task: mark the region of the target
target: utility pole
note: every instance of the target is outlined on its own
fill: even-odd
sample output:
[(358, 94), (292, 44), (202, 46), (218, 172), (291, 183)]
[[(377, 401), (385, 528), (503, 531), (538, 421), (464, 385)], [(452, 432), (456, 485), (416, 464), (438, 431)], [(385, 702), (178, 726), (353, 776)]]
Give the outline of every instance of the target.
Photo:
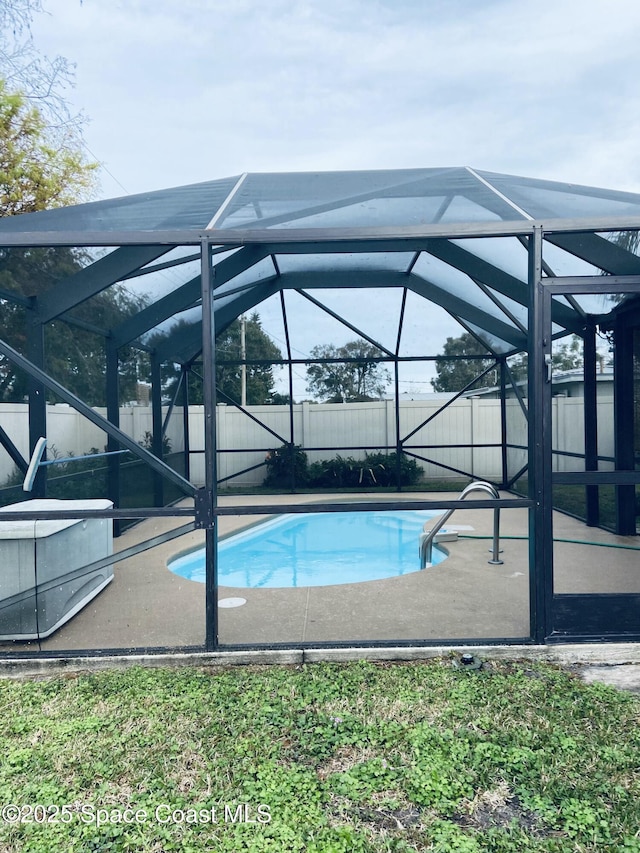
[(246, 316), (241, 314), (240, 321), (240, 336), (241, 358), (241, 403), (242, 407), (246, 407), (247, 374), (246, 369)]

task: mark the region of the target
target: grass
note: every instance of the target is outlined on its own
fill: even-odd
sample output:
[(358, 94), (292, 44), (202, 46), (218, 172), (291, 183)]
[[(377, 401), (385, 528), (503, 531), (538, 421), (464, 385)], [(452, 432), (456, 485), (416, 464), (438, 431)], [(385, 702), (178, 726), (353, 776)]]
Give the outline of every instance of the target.
[(487, 663), (479, 670), (460, 669), (452, 657), (408, 665), (364, 663), (225, 669), (139, 669), (30, 681), (0, 680), (2, 760), (0, 772), (0, 802), (17, 804), (27, 822), (11, 823), (11, 809), (0, 824), (0, 850), (30, 853), (110, 851), (217, 851), (300, 851), (322, 853), (525, 851), (640, 851), (640, 705), (637, 698), (600, 685), (587, 686), (567, 672), (542, 664)]

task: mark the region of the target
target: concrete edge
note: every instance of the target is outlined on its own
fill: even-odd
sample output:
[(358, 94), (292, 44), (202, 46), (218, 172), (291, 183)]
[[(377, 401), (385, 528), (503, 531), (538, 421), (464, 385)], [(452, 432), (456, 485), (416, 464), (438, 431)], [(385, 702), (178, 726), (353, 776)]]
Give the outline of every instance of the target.
[(342, 663), (360, 660), (379, 661), (421, 661), (469, 652), (488, 660), (526, 660), (556, 663), (564, 666), (583, 665), (608, 667), (629, 664), (640, 664), (640, 644), (629, 643), (613, 644), (599, 643), (543, 646), (519, 645), (404, 647), (272, 649), (191, 653), (179, 653), (100, 656), (13, 658), (0, 658), (0, 678), (51, 677), (67, 673), (124, 670), (134, 666), (175, 668), (184, 666), (201, 667), (220, 667), (258, 665), (301, 665), (305, 663), (333, 662)]
[(304, 651), (304, 662), (318, 662), (323, 661), (344, 662), (362, 659), (385, 661), (416, 661), (443, 657), (469, 652), (485, 659), (546, 661), (564, 665), (597, 664), (604, 666), (612, 666), (635, 663), (640, 663), (640, 644), (570, 644), (558, 646), (509, 645), (412, 647), (308, 649)]
[(134, 667), (165, 668), (216, 666), (220, 667), (258, 665), (299, 665), (303, 663), (303, 653), (299, 650), (250, 650), (248, 651), (200, 653), (181, 653), (71, 657), (23, 658), (0, 658), (0, 678), (52, 677), (69, 673), (125, 670)]

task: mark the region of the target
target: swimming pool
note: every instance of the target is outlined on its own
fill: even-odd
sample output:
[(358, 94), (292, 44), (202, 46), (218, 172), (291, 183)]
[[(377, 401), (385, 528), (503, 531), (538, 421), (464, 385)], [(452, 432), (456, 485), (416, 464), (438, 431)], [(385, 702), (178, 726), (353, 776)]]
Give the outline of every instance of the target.
[[(419, 571), (419, 538), (425, 521), (439, 513), (424, 511), (381, 511), (371, 512), (304, 513), (279, 516), (222, 540), (219, 544), (219, 583), (224, 586), (254, 588), (308, 587), (353, 583), (393, 577)], [(168, 566), (171, 571), (187, 579), (205, 583), (205, 551), (201, 548), (170, 561)], [(448, 556), (440, 549), (433, 548), (433, 565), (440, 562)]]

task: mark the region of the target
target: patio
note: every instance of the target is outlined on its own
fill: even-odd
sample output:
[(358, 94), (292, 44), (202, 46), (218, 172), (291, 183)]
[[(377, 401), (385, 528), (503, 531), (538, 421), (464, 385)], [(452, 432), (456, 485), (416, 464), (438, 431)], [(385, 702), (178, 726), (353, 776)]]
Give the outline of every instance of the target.
[[(0, 357), (28, 378), (28, 452), (22, 446), (24, 431), (0, 425), (0, 444), (23, 475), (39, 438), (47, 436), (47, 398), (65, 402), (101, 431), (110, 457), (101, 480), (84, 483), (114, 504), (101, 518), (146, 520), (116, 543), (118, 548), (146, 540), (170, 528), (170, 507), (180, 494), (192, 500), (189, 519), (199, 530), (116, 565), (114, 581), (80, 614), (41, 645), (43, 650), (203, 647), (285, 643), (468, 640), (550, 642), (593, 639), (640, 639), (640, 584), (636, 578), (640, 421), (637, 366), (640, 352), (640, 196), (631, 193), (454, 167), (370, 172), (247, 174), (135, 196), (5, 218), (0, 225), (0, 243), (9, 261), (36, 246), (57, 252), (80, 247), (86, 265), (41, 292), (4, 290), (1, 298), (24, 312), (24, 341), (0, 340)], [(487, 566), (485, 539), (460, 539), (444, 565), (400, 578), (324, 588), (247, 591), (241, 608), (216, 608), (216, 599), (239, 597), (238, 589), (216, 589), (213, 576), (216, 536), (252, 520), (240, 511), (252, 498), (222, 498), (218, 489), (264, 466), (264, 443), (251, 443), (226, 446), (216, 421), (219, 404), (235, 406), (291, 464), (311, 421), (308, 411), (294, 412), (293, 376), (307, 364), (334, 364), (332, 356), (318, 356), (308, 334), (322, 318), (341, 325), (335, 340), (349, 333), (370, 346), (369, 355), (341, 359), (346, 363), (387, 365), (393, 390), (383, 439), (372, 438), (360, 423), (348, 435), (334, 426), (307, 451), (318, 454), (395, 454), (395, 501), (416, 496), (401, 494), (401, 460), (441, 468), (447, 476), (486, 479), (500, 489), (501, 501), (473, 500), (459, 504), (455, 522), (472, 526), (477, 536), (491, 534), (491, 508), (501, 508), (505, 565)], [(490, 440), (482, 436), (479, 410), (462, 441), (451, 428), (437, 435), (433, 415), (408, 424), (399, 407), (400, 381), (412, 364), (464, 360), (477, 369), (453, 399), (472, 393), (491, 375), (499, 397), (499, 424)], [(47, 335), (62, 323), (72, 338), (80, 327), (104, 346), (105, 413), (48, 372)], [(288, 390), (277, 422), (252, 413), (246, 400), (219, 393), (219, 366), (281, 368)], [(278, 319), (284, 355), (258, 359), (217, 352), (219, 337), (243, 316), (269, 301)], [(152, 424), (142, 443), (122, 428), (120, 373), (130, 347), (148, 355)], [(555, 349), (572, 336), (582, 353), (582, 394), (565, 432), (556, 398), (564, 392), (554, 384)], [(77, 312), (98, 305), (102, 292), (123, 287), (147, 291), (144, 305), (109, 329), (86, 322)], [(167, 555), (206, 541), (208, 581), (204, 588), (175, 577), (165, 569)], [(598, 345), (613, 353), (613, 397), (606, 407), (616, 435), (606, 444), (597, 382)], [(479, 347), (476, 353), (443, 354), (438, 336), (449, 319)], [(189, 394), (195, 383), (201, 395), (200, 443), (190, 448)], [(312, 304), (319, 314), (293, 337), (293, 303)], [(38, 466), (31, 497), (47, 498), (50, 469)], [(295, 498), (266, 496), (254, 501), (272, 515)], [(165, 413), (163, 370), (169, 364), (178, 377)], [(167, 428), (182, 411), (175, 454), (168, 451)], [(452, 461), (451, 450), (469, 452), (470, 464)], [(225, 453), (245, 467), (228, 475)], [(594, 540), (624, 547), (607, 550), (583, 544)], [(561, 490), (573, 500), (572, 508), (555, 501)], [(576, 513), (584, 522), (559, 515), (554, 506)], [(300, 491), (293, 476), (281, 488)], [(75, 500), (81, 482), (66, 484)], [(393, 310), (384, 307), (384, 294), (393, 295)], [(498, 468), (487, 466), (488, 451), (498, 460)], [(128, 450), (136, 466), (120, 458)]]
[[(529, 598), (527, 510), (519, 507), (501, 511), (501, 542), (503, 565), (489, 565), (493, 514), (485, 509), (458, 509), (450, 524), (474, 528), (459, 534), (486, 538), (461, 538), (445, 545), (450, 556), (439, 565), (396, 578), (343, 585), (281, 589), (219, 588), (219, 599), (246, 598), (244, 606), (219, 609), (219, 641), (221, 645), (300, 644), (355, 642), (428, 641), (464, 639), (526, 638), (529, 633)], [(203, 531), (196, 531), (115, 565), (114, 580), (88, 606), (39, 646), (46, 652), (154, 647), (203, 647), (205, 627), (205, 585), (180, 578), (165, 567), (171, 557), (205, 543)], [(637, 551), (605, 548), (574, 542), (555, 543), (556, 593), (640, 593)], [(636, 540), (588, 527), (574, 518), (554, 512), (555, 538), (636, 547)], [(147, 519), (117, 539), (118, 551), (176, 525), (170, 519)], [(221, 506), (292, 503), (292, 496), (260, 495), (219, 499)], [(220, 516), (221, 537), (266, 519), (264, 515)], [(38, 649), (38, 643), (0, 643), (2, 654)], [(448, 494), (405, 495), (407, 500), (448, 498)], [(317, 495), (298, 495), (295, 503), (317, 502)], [(377, 501), (381, 495), (368, 492), (357, 499)], [(344, 495), (326, 495), (326, 500), (346, 500)]]

